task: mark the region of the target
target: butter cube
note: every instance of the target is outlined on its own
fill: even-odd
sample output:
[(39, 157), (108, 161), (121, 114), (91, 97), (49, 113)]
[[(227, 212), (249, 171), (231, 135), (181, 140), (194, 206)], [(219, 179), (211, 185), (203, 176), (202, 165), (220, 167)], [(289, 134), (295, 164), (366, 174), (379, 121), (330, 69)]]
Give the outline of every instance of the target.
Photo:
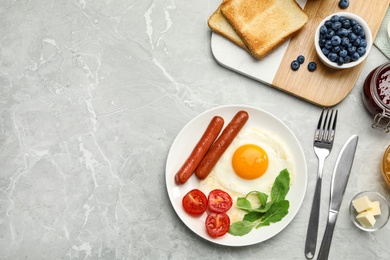
[(375, 225), (376, 220), (373, 214), (369, 211), (365, 211), (360, 213), (359, 213), (356, 218), (363, 227), (371, 227)]
[(360, 213), (364, 211), (369, 210), (371, 207), (371, 202), (368, 198), (367, 196), (364, 196), (352, 201), (352, 203), (357, 212)]
[(371, 202), (371, 209), (369, 211), (375, 216), (380, 215), (381, 213), (380, 205), (379, 201), (373, 201), (375, 202)]

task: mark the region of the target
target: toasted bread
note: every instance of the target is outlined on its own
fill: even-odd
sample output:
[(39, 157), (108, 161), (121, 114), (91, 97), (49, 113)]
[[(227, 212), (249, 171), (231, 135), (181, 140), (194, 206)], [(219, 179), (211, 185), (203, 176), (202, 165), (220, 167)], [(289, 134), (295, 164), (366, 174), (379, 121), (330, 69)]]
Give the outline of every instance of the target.
[(231, 25), (242, 40), (252, 55), (258, 59), (262, 59), (269, 53), (296, 33), (306, 24), (308, 17), (295, 0), (224, 0), (220, 6), (223, 15)]
[(223, 15), (219, 6), (217, 10), (211, 15), (208, 21), (208, 25), (214, 32), (219, 34), (223, 36), (231, 41), (237, 45), (247, 50), (247, 49), (244, 43), (239, 36), (235, 31), (233, 28)]

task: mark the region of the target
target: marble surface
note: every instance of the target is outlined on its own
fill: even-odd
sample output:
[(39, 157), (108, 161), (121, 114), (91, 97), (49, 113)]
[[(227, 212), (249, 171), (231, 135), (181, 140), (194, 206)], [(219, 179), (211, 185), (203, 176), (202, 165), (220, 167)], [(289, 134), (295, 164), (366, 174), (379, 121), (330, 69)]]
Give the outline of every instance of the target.
[[(304, 259), (303, 250), (307, 225), (316, 177), (317, 161), (312, 148), (312, 136), (321, 108), (221, 67), (213, 59), (210, 49), (210, 31), (207, 26), (207, 20), (220, 2), (215, 0), (184, 1), (78, 0), (73, 1), (57, 0), (31, 1), (2, 0), (0, 7), (0, 259), (296, 259)], [(257, 245), (240, 248), (217, 246), (201, 239), (184, 225), (174, 211), (168, 198), (165, 182), (165, 164), (170, 147), (177, 134), (192, 118), (214, 106), (240, 104), (253, 106), (266, 110), (279, 118), (291, 128), (303, 147), (309, 172), (307, 190), (302, 207), (290, 225), (275, 237)], [(390, 191), (383, 183), (379, 166), (383, 152), (390, 143), (390, 135), (370, 128), (372, 116), (367, 113), (361, 98), (363, 80), (374, 67), (387, 61), (386, 57), (374, 47), (354, 88), (344, 101), (336, 106), (339, 111), (339, 121), (334, 148), (325, 165), (319, 236), (319, 242), (324, 232), (328, 205), (330, 177), (339, 150), (350, 135), (357, 134), (360, 138), (355, 160), (334, 234), (330, 259), (390, 259), (389, 245), (390, 225), (374, 233), (365, 233), (354, 227), (348, 216), (348, 202), (355, 194), (363, 190), (377, 190), (390, 200)]]

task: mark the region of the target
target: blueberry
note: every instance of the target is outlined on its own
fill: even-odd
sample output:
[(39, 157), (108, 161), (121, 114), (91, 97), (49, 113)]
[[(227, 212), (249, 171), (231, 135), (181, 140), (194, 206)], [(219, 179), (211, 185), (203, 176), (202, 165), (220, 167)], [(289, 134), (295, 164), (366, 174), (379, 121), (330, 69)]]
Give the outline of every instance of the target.
[(332, 48), (332, 44), (331, 40), (326, 40), (324, 47), (328, 49), (331, 49)]
[(336, 53), (330, 52), (327, 56), (329, 60), (333, 62), (337, 60), (337, 56), (338, 57)]
[(357, 38), (353, 43), (353, 46), (358, 46), (356, 47), (360, 46), (360, 44), (362, 39), (361, 38)]
[(340, 0), (339, 2), (339, 6), (341, 9), (345, 9), (348, 8), (349, 4), (349, 0)]
[(346, 56), (344, 59), (344, 63), (348, 63), (351, 62), (351, 57), (350, 56)]
[(299, 55), (297, 58), (297, 60), (299, 64), (303, 64), (305, 60), (305, 57), (303, 55)]
[(341, 41), (341, 38), (338, 36), (336, 35), (331, 38), (331, 42), (333, 46), (337, 46), (340, 45)]
[(341, 40), (341, 46), (344, 46), (345, 47), (349, 45), (350, 41), (348, 37), (343, 37)]
[(337, 64), (340, 66), (344, 64), (345, 62), (343, 57), (338, 57), (337, 60)]
[(358, 60), (360, 57), (359, 53), (358, 52), (354, 52), (351, 56), (351, 60), (354, 61)]
[(340, 16), (339, 19), (340, 22), (342, 22), (348, 19), (349, 18), (347, 18), (344, 16)]
[(331, 27), (333, 23), (329, 20), (325, 21), (324, 25), (328, 28), (332, 28)]
[(329, 29), (326, 34), (326, 38), (330, 39), (335, 35), (335, 31), (331, 29)]
[(339, 52), (339, 56), (345, 58), (348, 54), (347, 50), (344, 49)]
[(359, 46), (360, 47), (367, 47), (367, 43), (366, 39), (361, 39)]
[(363, 29), (359, 31), (357, 35), (360, 37), (363, 37), (361, 38), (365, 37), (365, 33), (364, 29)]
[(336, 31), (340, 29), (342, 26), (341, 22), (338, 21), (333, 23), (331, 29), (332, 27), (332, 30)]
[(320, 28), (320, 33), (322, 34), (326, 34), (327, 30), (328, 30), (326, 26), (324, 25), (323, 24)]
[(337, 46), (333, 46), (332, 48), (332, 52), (337, 53), (339, 53), (341, 49), (341, 48), (338, 44)]
[(341, 28), (337, 31), (336, 35), (341, 36), (339, 37), (343, 37), (348, 36), (349, 32), (346, 28)]
[(295, 60), (291, 62), (291, 69), (294, 71), (298, 70), (300, 66), (300, 63), (296, 60)]
[(351, 28), (351, 23), (349, 19), (345, 19), (347, 20), (342, 21), (342, 28), (348, 29)]
[(316, 63), (312, 61), (313, 62), (309, 62), (308, 66), (308, 70), (311, 72), (315, 71), (317, 67), (317, 64)]
[(361, 47), (357, 48), (357, 53), (361, 56), (363, 56), (366, 52), (366, 48), (364, 47)]
[(357, 39), (357, 35), (353, 33), (350, 33), (349, 35), (349, 39), (352, 43), (353, 42)]
[(361, 35), (361, 34), (363, 30), (362, 26), (358, 24), (355, 24), (352, 29), (355, 34), (357, 35)]
[(350, 48), (349, 46), (347, 50), (350, 55), (351, 55), (356, 52), (356, 47), (355, 46), (351, 46)]
[(326, 56), (330, 53), (330, 50), (326, 48), (323, 48), (321, 49), (323, 54)]
[(324, 47), (326, 42), (326, 40), (324, 39), (320, 39), (319, 41), (319, 45), (320, 47)]
[(330, 19), (330, 21), (334, 23), (334, 22), (338, 22), (339, 20), (339, 16), (337, 15), (333, 15)]

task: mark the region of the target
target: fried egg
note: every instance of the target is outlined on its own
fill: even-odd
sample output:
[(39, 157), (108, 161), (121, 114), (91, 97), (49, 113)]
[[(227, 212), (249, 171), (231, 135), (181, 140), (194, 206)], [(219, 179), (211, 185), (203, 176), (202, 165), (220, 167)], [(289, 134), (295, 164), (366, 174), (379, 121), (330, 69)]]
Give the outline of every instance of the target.
[(238, 197), (246, 196), (250, 191), (260, 191), (269, 194), (276, 178), (283, 169), (287, 168), (290, 174), (290, 185), (292, 185), (296, 177), (294, 160), (292, 155), (288, 148), (287, 144), (278, 136), (274, 133), (263, 129), (255, 128), (243, 128), (239, 133), (221, 157), (207, 178), (199, 182), (198, 188), (207, 194), (214, 189), (221, 189), (229, 193), (233, 200), (233, 208), (227, 212), (233, 222), (239, 220), (244, 213), (237, 212), (238, 209), (234, 206)]

